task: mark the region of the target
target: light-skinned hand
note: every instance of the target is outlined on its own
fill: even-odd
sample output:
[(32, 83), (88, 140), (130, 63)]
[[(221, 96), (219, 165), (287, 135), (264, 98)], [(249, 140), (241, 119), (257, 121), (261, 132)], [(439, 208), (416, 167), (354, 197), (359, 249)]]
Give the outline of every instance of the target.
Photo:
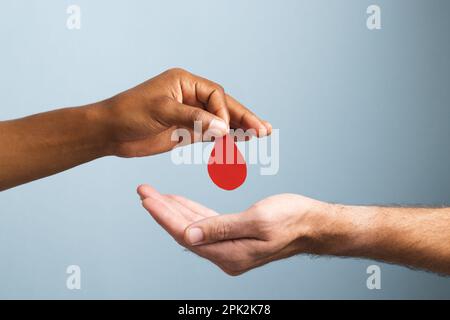
[(183, 197), (174, 195), (162, 195), (153, 188), (147, 185), (143, 185), (137, 188), (143, 205), (160, 225), (181, 245), (214, 263), (229, 275), (238, 275), (274, 260), (285, 258), (297, 253), (309, 251), (310, 239), (325, 226), (321, 225), (324, 221), (316, 211), (325, 212), (329, 209), (329, 205), (324, 203), (293, 194), (284, 194), (270, 197), (255, 204), (243, 212), (223, 215)]

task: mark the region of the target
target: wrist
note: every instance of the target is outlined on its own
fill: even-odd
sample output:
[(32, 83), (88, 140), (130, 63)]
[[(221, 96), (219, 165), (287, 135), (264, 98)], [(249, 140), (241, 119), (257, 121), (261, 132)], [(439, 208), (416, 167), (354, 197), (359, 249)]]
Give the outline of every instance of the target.
[(353, 206), (349, 206), (337, 204), (321, 203), (316, 206), (314, 215), (316, 216), (314, 227), (308, 241), (309, 245), (310, 253), (314, 254), (344, 256), (364, 256), (374, 244), (377, 233), (377, 219), (378, 213), (376, 207)]
[(98, 156), (100, 157), (113, 155), (114, 145), (114, 138), (113, 130), (112, 121), (107, 101), (102, 101), (97, 103), (96, 103), (82, 107), (88, 127), (87, 130), (89, 130), (91, 139), (91, 143), (95, 144), (95, 147), (98, 152)]

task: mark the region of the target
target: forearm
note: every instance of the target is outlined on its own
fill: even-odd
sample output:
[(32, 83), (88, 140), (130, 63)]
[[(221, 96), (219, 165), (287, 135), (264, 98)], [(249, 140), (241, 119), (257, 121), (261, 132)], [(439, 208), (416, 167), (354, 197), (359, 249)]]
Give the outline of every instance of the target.
[(103, 108), (102, 103), (79, 107), (62, 109), (35, 115), (20, 119), (0, 122), (0, 191), (37, 179), (54, 174), (84, 163), (109, 154), (109, 146), (108, 142), (109, 132), (102, 112)]
[(349, 206), (342, 206), (335, 205), (331, 214), (333, 223), (324, 225), (330, 230), (323, 232), (324, 235), (319, 247), (326, 254), (374, 259), (433, 271), (441, 273), (450, 274), (450, 208), (396, 208)]

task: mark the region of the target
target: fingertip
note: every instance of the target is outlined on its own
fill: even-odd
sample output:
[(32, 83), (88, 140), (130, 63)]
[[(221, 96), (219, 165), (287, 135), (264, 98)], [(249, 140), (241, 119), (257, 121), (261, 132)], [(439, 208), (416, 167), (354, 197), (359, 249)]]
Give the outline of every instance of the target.
[(267, 130), (265, 126), (260, 126), (258, 130), (258, 137), (263, 137), (267, 135)]
[(219, 118), (215, 118), (213, 119), (212, 119), (208, 126), (208, 127), (203, 135), (203, 141), (213, 141), (217, 138), (220, 138), (224, 136), (229, 133), (230, 129), (229, 126), (223, 119)]
[(229, 131), (229, 124), (224, 120), (220, 118), (215, 118), (213, 119), (212, 119), (208, 127), (208, 131), (209, 131), (213, 134), (217, 135), (222, 136), (228, 133)]
[(257, 132), (258, 132), (258, 137), (262, 137), (269, 136), (272, 132), (272, 126), (269, 122), (262, 120), (261, 119), (261, 124), (262, 124), (259, 128)]
[(267, 130), (267, 135), (270, 135), (272, 132), (273, 127), (272, 126), (270, 122), (264, 120), (262, 121), (264, 125)]
[(143, 185), (139, 185), (137, 189), (137, 192), (142, 200), (143, 200), (154, 195), (158, 193), (154, 188), (147, 184), (141, 184)]
[(196, 246), (202, 244), (205, 239), (204, 233), (202, 229), (198, 227), (189, 227), (185, 229), (184, 236), (184, 241), (188, 244), (192, 246)]
[(147, 185), (142, 184), (138, 186), (136, 190), (137, 194), (139, 195), (141, 200), (144, 200), (145, 196), (144, 195), (145, 186)]
[(255, 136), (258, 137), (263, 137), (267, 135), (268, 135), (269, 130), (266, 125), (265, 121), (259, 119), (256, 115), (252, 114), (247, 117), (247, 118), (242, 124), (243, 126), (253, 131), (255, 131)]
[(183, 239), (186, 244), (189, 245), (193, 245), (190, 242), (189, 236), (188, 235), (191, 228), (189, 225), (184, 231), (183, 235)]
[(227, 109), (223, 109), (222, 112), (218, 113), (217, 115), (223, 122), (224, 120), (229, 132), (230, 126), (230, 117), (229, 113)]

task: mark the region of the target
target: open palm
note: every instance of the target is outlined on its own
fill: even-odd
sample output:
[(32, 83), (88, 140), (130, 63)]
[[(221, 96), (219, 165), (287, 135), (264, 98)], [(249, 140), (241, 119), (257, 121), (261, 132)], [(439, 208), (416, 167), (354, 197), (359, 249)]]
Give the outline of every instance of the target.
[[(259, 202), (243, 212), (232, 214), (222, 215), (200, 204), (180, 196), (172, 195), (162, 195), (153, 188), (147, 185), (142, 185), (138, 189), (143, 205), (152, 216), (179, 244), (214, 263), (227, 273), (231, 275), (239, 275), (251, 269), (275, 260), (290, 256), (298, 252), (303, 238), (298, 236), (301, 230), (297, 228), (303, 215), (299, 214), (299, 207), (306, 206), (311, 199), (295, 195), (287, 194), (270, 197)], [(194, 229), (196, 225), (201, 225), (206, 234), (202, 242), (194, 245), (188, 238), (188, 233)]]

